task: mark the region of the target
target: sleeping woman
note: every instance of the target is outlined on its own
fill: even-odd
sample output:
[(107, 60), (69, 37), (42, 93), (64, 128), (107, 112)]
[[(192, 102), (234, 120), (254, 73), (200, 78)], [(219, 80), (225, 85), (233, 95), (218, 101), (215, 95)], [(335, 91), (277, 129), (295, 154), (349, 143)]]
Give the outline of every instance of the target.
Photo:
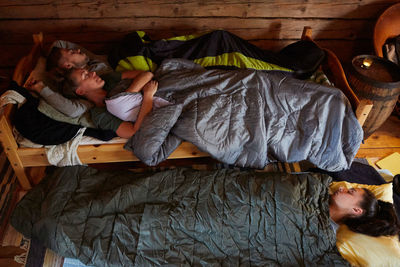
[[(145, 116), (154, 108), (159, 108), (171, 104), (167, 101), (161, 98), (153, 96), (157, 89), (158, 83), (152, 79), (153, 73), (138, 70), (126, 71), (122, 73), (112, 72), (105, 74), (100, 77), (95, 73), (82, 68), (78, 69), (73, 68), (67, 73), (66, 78), (72, 91), (79, 96), (81, 96), (95, 104), (96, 107), (107, 107), (107, 111), (124, 121), (135, 122), (131, 136), (138, 130)], [(139, 93), (143, 90), (143, 96)]]
[[(91, 103), (95, 107), (100, 108), (106, 106), (108, 112), (122, 120), (121, 126), (117, 128), (116, 133), (121, 137), (128, 138), (135, 134), (139, 128), (145, 116), (153, 109), (171, 104), (162, 98), (152, 96), (157, 90), (158, 83), (152, 79), (154, 75), (150, 72), (137, 70), (127, 71), (122, 73), (114, 72), (109, 72), (99, 77), (96, 72), (90, 71), (84, 68), (72, 68), (65, 72), (66, 78), (64, 89), (70, 90), (69, 95), (77, 95), (83, 97)], [(28, 85), (28, 89), (41, 93), (46, 87), (42, 81), (31, 81)], [(75, 106), (66, 104), (63, 108), (64, 114), (72, 114)], [(96, 112), (92, 112), (92, 119), (95, 121), (103, 115)], [(54, 106), (59, 109), (59, 104)], [(132, 128), (130, 122), (134, 122)]]
[(343, 187), (338, 187), (340, 188), (329, 197), (329, 212), (331, 220), (333, 221), (332, 226), (335, 231), (338, 229), (338, 224), (346, 224), (352, 231), (376, 237), (382, 235), (386, 236), (399, 235), (400, 231), (400, 225), (393, 204), (376, 199), (372, 192), (367, 189), (359, 188), (355, 188), (347, 189)]
[(134, 173), (127, 171), (111, 171), (97, 170), (83, 166), (60, 168), (45, 178), (20, 201), (12, 217), (12, 225), (27, 237), (36, 238), (44, 245), (65, 257), (79, 258), (83, 263), (98, 266), (251, 266), (347, 266), (336, 248), (336, 235), (331, 222), (347, 224), (352, 230), (370, 235), (399, 235), (399, 224), (392, 206), (376, 200), (370, 192), (363, 189), (341, 189), (329, 195), (330, 176), (317, 174), (292, 174), (229, 170), (200, 171), (179, 168), (155, 173)]

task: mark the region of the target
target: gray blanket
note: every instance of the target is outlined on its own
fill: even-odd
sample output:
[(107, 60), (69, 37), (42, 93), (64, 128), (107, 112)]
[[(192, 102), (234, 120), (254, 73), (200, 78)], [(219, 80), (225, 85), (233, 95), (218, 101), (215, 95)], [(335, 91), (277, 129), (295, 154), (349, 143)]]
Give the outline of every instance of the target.
[(330, 178), (324, 175), (311, 174), (293, 175), (279, 173), (239, 172), (234, 170), (200, 171), (179, 169), (152, 174), (141, 174), (124, 171), (101, 171), (81, 166), (58, 169), (28, 193), (18, 204), (11, 219), (12, 225), (25, 236), (37, 239), (47, 247), (64, 256), (77, 258), (84, 263), (99, 266), (290, 266), (347, 266), (346, 262), (339, 254), (335, 245), (335, 235), (330, 224), (328, 205), (328, 186)]
[(183, 140), (190, 142), (216, 159), (225, 163), (244, 167), (263, 168), (268, 163), (277, 161), (286, 162), (296, 162), (307, 160), (323, 170), (338, 171), (349, 167), (362, 141), (363, 133), (347, 99), (341, 91), (337, 89), (288, 77), (287, 73), (250, 70), (207, 70), (187, 60), (174, 59), (164, 61), (155, 74), (159, 84), (158, 95), (175, 104), (154, 111), (145, 120), (140, 130), (128, 142), (125, 147), (133, 152), (140, 160), (149, 165), (155, 165), (166, 159)]

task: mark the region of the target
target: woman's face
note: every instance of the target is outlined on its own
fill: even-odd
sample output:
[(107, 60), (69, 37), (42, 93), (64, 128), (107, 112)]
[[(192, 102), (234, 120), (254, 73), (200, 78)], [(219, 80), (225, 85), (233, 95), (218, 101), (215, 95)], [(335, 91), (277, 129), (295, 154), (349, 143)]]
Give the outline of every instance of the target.
[(81, 95), (83, 95), (91, 91), (101, 89), (104, 85), (105, 82), (94, 72), (90, 72), (85, 69), (75, 69), (71, 74), (71, 78), (78, 86), (77, 93)]
[(339, 187), (339, 189), (334, 193), (330, 196), (331, 200), (331, 204), (335, 205), (336, 207), (348, 212), (349, 214), (353, 214), (355, 215), (359, 214), (359, 210), (361, 209), (362, 214), (362, 210), (360, 206), (360, 202), (363, 200), (365, 192), (364, 189), (360, 188), (352, 188), (348, 189), (344, 187)]

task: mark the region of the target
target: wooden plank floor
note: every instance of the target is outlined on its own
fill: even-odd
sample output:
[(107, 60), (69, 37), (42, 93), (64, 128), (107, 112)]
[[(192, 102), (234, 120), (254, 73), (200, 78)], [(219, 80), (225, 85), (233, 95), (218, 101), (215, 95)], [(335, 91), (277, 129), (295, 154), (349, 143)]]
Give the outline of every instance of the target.
[(395, 152), (400, 152), (400, 119), (395, 116), (390, 116), (388, 120), (374, 133), (361, 145), (356, 157), (364, 158), (368, 158), (374, 161), (381, 159)]

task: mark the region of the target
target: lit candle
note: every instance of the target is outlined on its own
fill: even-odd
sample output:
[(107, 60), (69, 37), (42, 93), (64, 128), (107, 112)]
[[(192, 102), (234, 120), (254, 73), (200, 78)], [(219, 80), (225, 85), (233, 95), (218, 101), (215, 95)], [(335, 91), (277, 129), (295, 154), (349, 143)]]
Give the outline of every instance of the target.
[(363, 64), (362, 67), (367, 68), (369, 68), (372, 64), (372, 59), (368, 58), (365, 58), (362, 63)]

